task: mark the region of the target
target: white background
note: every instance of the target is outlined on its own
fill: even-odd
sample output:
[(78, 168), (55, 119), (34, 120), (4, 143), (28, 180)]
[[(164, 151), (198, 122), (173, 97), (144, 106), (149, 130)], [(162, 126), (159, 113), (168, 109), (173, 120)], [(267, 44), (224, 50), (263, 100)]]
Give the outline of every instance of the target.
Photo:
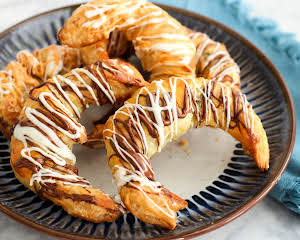
[[(245, 214), (236, 220), (215, 231), (198, 238), (206, 240), (221, 240), (225, 239), (236, 240), (254, 240), (258, 239), (271, 240), (287, 239), (289, 240), (300, 239), (300, 216), (290, 211), (274, 200), (267, 196), (262, 202)], [(263, 16), (271, 18), (279, 22), (283, 30), (297, 34), (297, 37), (300, 41), (300, 30), (299, 26), (300, 20), (300, 0), (246, 0), (252, 6), (253, 10), (252, 14), (258, 16)], [(0, 0), (0, 32), (8, 27), (26, 18), (41, 12), (71, 4), (82, 2), (78, 0)], [(17, 223), (0, 213), (0, 240), (14, 240), (18, 239), (27, 240), (36, 240), (40, 239), (47, 240), (53, 239), (37, 232)]]

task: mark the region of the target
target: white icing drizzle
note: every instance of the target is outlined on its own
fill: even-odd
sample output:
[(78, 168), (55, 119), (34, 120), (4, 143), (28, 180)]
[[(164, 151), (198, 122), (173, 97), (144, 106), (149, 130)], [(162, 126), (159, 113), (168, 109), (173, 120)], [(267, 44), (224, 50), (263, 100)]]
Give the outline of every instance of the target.
[(171, 39), (185, 40), (189, 40), (189, 38), (188, 37), (184, 35), (174, 34), (167, 33), (163, 33), (161, 34), (146, 36), (140, 36), (135, 39), (137, 40), (150, 39), (160, 39), (158, 38)]
[[(70, 80), (67, 78), (60, 75), (57, 76), (57, 77), (60, 81), (65, 83), (66, 84), (71, 87), (71, 88), (76, 94), (84, 103), (85, 99), (81, 92), (75, 83)], [(80, 114), (76, 106), (75, 105), (76, 112), (76, 114), (79, 118), (80, 116)], [(72, 105), (74, 105), (73, 102)]]
[[(25, 110), (26, 117), (38, 128), (27, 126), (16, 125), (14, 132), (14, 137), (23, 143), (24, 147), (21, 152), (22, 157), (28, 160), (39, 168), (38, 173), (33, 174), (30, 181), (31, 187), (35, 181), (40, 184), (45, 183), (53, 183), (55, 178), (62, 179), (64, 184), (85, 185), (85, 186), (90, 184), (81, 177), (75, 175), (65, 174), (61, 174), (53, 169), (45, 168), (36, 160), (31, 156), (31, 152), (37, 152), (50, 159), (56, 164), (62, 166), (66, 165), (66, 159), (70, 159), (74, 164), (76, 160), (74, 155), (67, 145), (57, 136), (57, 133), (41, 121), (38, 119), (41, 119), (54, 128), (75, 140), (79, 136), (80, 130), (78, 126), (75, 127), (76, 132), (72, 135), (57, 125), (43, 114), (34, 109), (27, 107)], [(28, 147), (28, 141), (35, 144), (35, 147)]]
[[(142, 0), (132, 0), (134, 1), (123, 2), (115, 4), (98, 4), (96, 5), (88, 3), (85, 6), (93, 8), (94, 9), (85, 11), (85, 15), (88, 19), (91, 18), (98, 17), (94, 20), (91, 20), (84, 23), (82, 27), (87, 27), (98, 28), (102, 25), (109, 21), (109, 20), (127, 12), (128, 14), (128, 12), (132, 13), (138, 9), (148, 1)], [(118, 9), (119, 11), (118, 10), (116, 14), (105, 14), (109, 11), (115, 11)]]
[(246, 128), (248, 129), (250, 128), (251, 130), (249, 115), (248, 109), (246, 96), (242, 94), (241, 95), (241, 96), (243, 108), (244, 115)]
[(206, 35), (200, 32), (196, 32), (192, 31), (189, 33), (189, 37), (193, 40), (194, 40), (201, 36)]
[(200, 42), (202, 43), (198, 45), (196, 51), (196, 62), (198, 63), (200, 59), (201, 55), (202, 56), (205, 49), (209, 44), (213, 42), (212, 40), (207, 37), (204, 41)]
[(227, 119), (226, 126), (226, 130), (229, 129), (231, 117), (230, 106), (230, 89), (228, 88), (226, 88), (226, 92), (227, 102), (226, 100), (227, 104)]
[[(162, 13), (161, 11), (154, 12), (156, 11), (152, 12), (150, 12), (150, 13), (143, 16), (139, 18), (135, 18), (133, 17), (129, 18), (123, 23), (119, 25), (116, 25), (115, 28), (117, 29), (121, 28), (126, 27), (132, 24), (134, 24), (136, 25), (129, 29), (133, 29), (140, 26), (140, 25), (136, 23), (139, 22), (149, 17), (155, 16), (159, 16), (163, 14)], [(150, 19), (150, 22), (148, 21), (146, 21), (147, 23), (152, 23)]]
[(133, 75), (134, 74), (134, 70), (129, 67), (125, 65), (122, 64), (120, 65), (122, 69), (126, 71), (128, 74)]
[(50, 169), (45, 168), (41, 168), (37, 173), (33, 174), (31, 179), (30, 182), (31, 187), (35, 181), (41, 183), (56, 183), (57, 181), (58, 180), (52, 178), (55, 178), (64, 179), (64, 185), (74, 185), (78, 186), (85, 187), (89, 186), (90, 184), (88, 181), (81, 177), (76, 175), (70, 174), (61, 174)]
[(88, 21), (82, 25), (85, 27), (89, 27), (91, 26), (94, 28), (98, 28), (107, 21), (107, 17), (104, 13), (116, 7), (118, 5), (116, 4), (106, 5), (104, 4), (100, 7), (96, 5), (90, 4), (89, 3), (84, 6), (92, 7), (94, 9), (92, 10), (85, 11), (85, 16), (88, 18), (92, 18), (96, 16), (97, 16), (98, 19), (96, 20)]
[[(187, 47), (188, 45), (188, 44), (184, 42), (182, 43), (171, 44), (167, 43), (160, 43), (154, 44), (150, 47), (144, 47), (142, 48), (143, 50), (154, 51), (158, 51), (167, 52), (173, 55), (182, 54), (192, 54), (194, 53), (193, 48), (194, 46)], [(135, 47), (136, 50), (140, 50), (141, 48), (142, 47)]]
[[(231, 118), (230, 109), (230, 90), (229, 88), (222, 85), (222, 90), (223, 106), (224, 109), (223, 114), (223, 124), (225, 125), (225, 129), (226, 131), (228, 130)], [(226, 116), (226, 124), (225, 121), (225, 114)]]
[(159, 18), (156, 18), (150, 19), (147, 21), (142, 22), (142, 23), (129, 27), (128, 30), (131, 31), (139, 27), (146, 26), (146, 25), (160, 23), (166, 19), (163, 17)]
[[(92, 87), (88, 85), (78, 73), (77, 71), (79, 70), (78, 67), (77, 69), (73, 69), (71, 72), (77, 79), (78, 80), (82, 83), (89, 92), (95, 101), (97, 106), (98, 105), (99, 107), (99, 102), (92, 88), (90, 88)], [(86, 102), (86, 107), (90, 106), (87, 103)]]
[[(118, 66), (120, 67), (127, 73), (130, 75), (134, 75), (134, 70), (125, 64), (125, 63), (120, 62), (119, 63), (117, 59), (110, 59), (110, 62), (112, 62), (116, 68)], [(110, 71), (120, 72), (120, 70), (116, 69), (110, 67), (104, 63), (103, 62), (102, 66), (107, 69), (112, 70)]]
[[(161, 184), (158, 182), (149, 180), (145, 175), (144, 168), (139, 166), (139, 163), (124, 149), (120, 146), (117, 137), (121, 138), (134, 152), (134, 149), (123, 135), (116, 132), (116, 128), (114, 121), (118, 115), (122, 114), (128, 116), (132, 121), (132, 125), (138, 135), (143, 147), (143, 154), (139, 154), (152, 172), (152, 169), (149, 162), (146, 157), (148, 151), (146, 134), (141, 122), (142, 122), (140, 118), (139, 113), (143, 115), (156, 129), (159, 135), (158, 151), (160, 151), (166, 140), (167, 136), (173, 137), (177, 132), (177, 122), (178, 118), (177, 111), (176, 92), (177, 82), (181, 79), (184, 83), (188, 90), (189, 97), (191, 106), (192, 106), (192, 98), (191, 91), (187, 83), (184, 79), (174, 78), (170, 78), (169, 80), (171, 91), (171, 95), (163, 86), (163, 81), (157, 81), (153, 82), (156, 86), (155, 94), (153, 94), (145, 87), (139, 90), (135, 103), (127, 103), (116, 112), (113, 118), (113, 130), (107, 129), (105, 131), (111, 132), (112, 136), (106, 138), (113, 142), (117, 152), (119, 153), (123, 160), (127, 162), (134, 169), (130, 162), (133, 161), (139, 168), (135, 170), (131, 170), (118, 166), (114, 166), (118, 168), (114, 173), (115, 182), (119, 189), (124, 185), (128, 184), (140, 190), (149, 201), (164, 214), (170, 217), (174, 217), (174, 211), (170, 208), (168, 203), (166, 202), (161, 206), (157, 205), (143, 190), (143, 186), (149, 187), (154, 191), (159, 193), (162, 188)], [(165, 111), (169, 114), (170, 124), (169, 132), (165, 133), (165, 128), (162, 116), (162, 111)], [(148, 94), (151, 104), (150, 106), (144, 106), (139, 103), (139, 99), (144, 94)], [(154, 117), (154, 121), (145, 113), (148, 112), (152, 112)], [(161, 106), (160, 100), (163, 98), (165, 102), (165, 106)]]
[[(76, 114), (79, 119), (80, 115), (78, 108), (76, 106), (71, 100), (67, 94), (62, 88), (59, 82), (58, 82), (56, 77), (55, 76), (52, 78), (54, 82), (56, 85), (56, 86), (60, 92), (67, 101), (72, 108), (73, 110)], [(59, 78), (63, 80), (67, 85), (72, 86), (68, 84), (71, 82), (69, 81), (64, 81), (64, 79), (59, 77)]]
[(44, 74), (44, 78), (43, 79), (44, 81), (53, 76), (55, 76), (60, 72), (62, 71), (63, 67), (63, 61), (60, 59), (58, 63), (58, 65), (55, 60), (49, 62), (46, 66)]
[[(97, 73), (101, 79), (103, 83), (103, 84), (90, 72), (86, 69), (79, 68), (75, 71), (80, 72), (81, 72), (87, 75), (92, 81), (96, 83), (96, 84), (106, 96), (110, 101), (112, 104), (115, 103), (115, 99), (116, 101), (114, 94), (106, 80), (104, 76), (100, 73), (99, 68), (97, 65), (96, 69)], [(107, 88), (106, 88), (102, 85), (105, 84)]]

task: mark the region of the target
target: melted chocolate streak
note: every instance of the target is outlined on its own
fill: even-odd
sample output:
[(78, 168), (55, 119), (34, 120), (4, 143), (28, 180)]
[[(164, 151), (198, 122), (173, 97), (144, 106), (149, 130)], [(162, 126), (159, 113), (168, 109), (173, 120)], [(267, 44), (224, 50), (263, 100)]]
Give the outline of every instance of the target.
[(39, 196), (43, 198), (43, 194), (46, 194), (51, 197), (55, 198), (60, 199), (60, 200), (64, 198), (66, 199), (68, 198), (74, 201), (83, 201), (88, 203), (97, 205), (98, 203), (98, 201), (93, 196), (86, 194), (70, 194), (62, 190), (58, 189), (57, 184), (55, 183), (45, 183), (41, 184), (41, 189), (38, 191), (36, 192), (40, 195)]
[[(136, 161), (141, 166), (145, 176), (150, 180), (154, 180), (153, 172), (150, 164), (143, 164), (144, 161), (150, 162), (146, 157), (142, 157), (145, 152), (145, 148), (139, 146), (148, 143), (143, 143), (138, 134), (137, 129), (132, 119), (123, 120), (115, 118), (114, 120), (114, 124), (121, 137), (117, 133), (115, 136), (120, 148), (129, 153), (135, 160), (134, 162), (131, 158), (124, 159), (111, 139), (110, 143), (115, 153), (108, 158), (111, 159), (114, 155), (126, 162), (127, 160), (133, 166), (135, 170), (139, 170)], [(241, 99), (239, 91), (231, 88), (234, 103), (233, 116), (231, 116), (231, 121), (229, 127), (231, 129), (238, 127), (241, 132), (241, 127), (247, 130), (249, 134), (251, 134), (239, 117), (243, 113), (243, 109), (240, 107)], [(193, 109), (197, 104), (193, 95), (191, 96), (192, 102), (190, 102), (187, 88), (185, 86), (183, 107), (181, 108), (177, 105), (177, 114), (179, 119), (186, 118), (187, 114), (192, 112), (196, 113)], [(137, 113), (141, 122), (147, 130), (150, 136), (156, 139), (159, 145), (159, 135), (157, 130), (153, 125), (141, 111), (137, 110)], [(224, 106), (224, 111), (227, 112), (227, 106), (223, 101), (223, 96), (222, 94), (218, 97), (214, 94), (216, 85), (216, 82), (212, 82), (213, 86), (210, 92), (210, 99), (215, 99), (218, 104), (215, 104), (216, 108)], [(172, 123), (170, 113), (166, 110), (161, 112), (164, 126), (168, 126)], [(199, 115), (199, 126), (206, 118), (206, 104), (203, 104), (203, 111), (198, 113)], [(142, 94), (139, 96), (145, 98), (147, 107), (152, 107), (149, 95)], [(156, 121), (153, 112), (149, 111), (147, 112), (152, 121), (156, 123)], [(210, 108), (213, 113), (214, 121), (217, 121), (217, 113), (214, 108)], [(167, 105), (165, 99), (161, 98), (160, 103), (162, 107)], [(205, 96), (203, 96), (202, 103), (205, 103)], [(208, 92), (208, 86), (206, 86), (206, 92)], [(156, 93), (150, 93), (155, 97)], [(229, 100), (225, 96), (225, 99)], [(134, 148), (134, 151), (131, 149)], [(170, 91), (169, 94), (171, 96)]]

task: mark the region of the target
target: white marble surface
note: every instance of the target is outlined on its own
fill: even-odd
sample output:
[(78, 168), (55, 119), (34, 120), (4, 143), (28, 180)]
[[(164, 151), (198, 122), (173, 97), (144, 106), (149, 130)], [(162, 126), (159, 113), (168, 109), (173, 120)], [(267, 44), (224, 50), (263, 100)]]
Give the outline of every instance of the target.
[[(266, 198), (245, 214), (234, 221), (219, 229), (198, 238), (204, 240), (236, 240), (260, 239), (269, 240), (280, 240), (284, 239), (293, 240), (300, 239), (300, 216), (287, 209), (270, 197)], [(0, 0), (0, 32), (8, 27), (30, 16), (58, 7), (82, 2), (79, 0)], [(280, 23), (283, 30), (296, 33), (300, 41), (300, 30), (298, 25), (300, 21), (300, 13), (299, 9), (300, 5), (300, 0), (247, 0), (253, 7), (253, 15), (270, 17), (274, 19)], [(13, 221), (0, 212), (0, 240), (15, 240), (19, 239), (28, 240), (49, 240), (53, 238), (37, 232)]]

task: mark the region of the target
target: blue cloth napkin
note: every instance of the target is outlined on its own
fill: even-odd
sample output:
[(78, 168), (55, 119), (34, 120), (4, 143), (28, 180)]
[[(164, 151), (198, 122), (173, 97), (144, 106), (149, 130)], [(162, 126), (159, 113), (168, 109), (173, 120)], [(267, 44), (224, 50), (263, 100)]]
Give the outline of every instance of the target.
[[(300, 77), (300, 43), (296, 41), (293, 34), (281, 32), (276, 23), (271, 20), (263, 18), (254, 18), (249, 15), (250, 7), (242, 0), (154, 0), (154, 2), (183, 8), (207, 16), (220, 22), (230, 27), (248, 39), (253, 43), (269, 57), (286, 80), (293, 97), (295, 104), (297, 119), (297, 133), (299, 133), (300, 105), (300, 85), (298, 81)], [(281, 202), (290, 209), (300, 214), (300, 137), (297, 136), (292, 157), (288, 166), (277, 185), (272, 190), (270, 195)]]

